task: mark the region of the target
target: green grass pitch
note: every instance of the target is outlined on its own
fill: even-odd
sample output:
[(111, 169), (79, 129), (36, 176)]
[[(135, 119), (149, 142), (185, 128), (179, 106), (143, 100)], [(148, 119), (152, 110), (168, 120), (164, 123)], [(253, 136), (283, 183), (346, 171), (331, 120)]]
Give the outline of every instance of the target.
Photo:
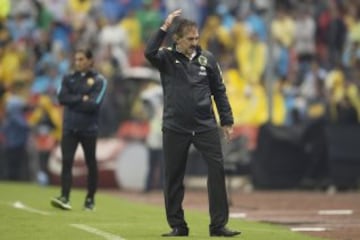
[[(35, 184), (0, 182), (0, 239), (7, 240), (51, 240), (96, 240), (105, 239), (109, 240), (140, 239), (162, 239), (161, 234), (169, 231), (164, 214), (164, 208), (133, 202), (99, 192), (96, 197), (96, 212), (82, 211), (82, 205), (86, 193), (82, 190), (76, 189), (72, 190), (71, 203), (73, 210), (69, 211), (64, 211), (53, 208), (50, 204), (50, 199), (59, 193), (59, 187), (42, 187)], [(315, 240), (320, 238), (311, 237), (298, 233), (294, 233), (284, 227), (276, 226), (236, 219), (230, 219), (228, 227), (242, 231), (242, 235), (232, 238), (246, 240)], [(207, 213), (187, 210), (185, 209), (186, 218), (190, 228), (190, 236), (184, 239), (210, 239), (208, 232), (209, 217)], [(223, 238), (210, 238), (214, 240)]]

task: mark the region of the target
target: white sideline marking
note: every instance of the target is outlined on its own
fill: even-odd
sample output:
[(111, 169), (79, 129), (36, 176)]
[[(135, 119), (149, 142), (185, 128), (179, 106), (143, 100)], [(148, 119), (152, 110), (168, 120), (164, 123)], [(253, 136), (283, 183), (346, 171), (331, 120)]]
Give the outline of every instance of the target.
[(346, 209), (342, 210), (340, 209), (338, 210), (319, 210), (318, 213), (320, 215), (351, 215), (353, 214), (353, 210)]
[(125, 239), (119, 236), (106, 232), (100, 230), (89, 226), (84, 224), (70, 224), (70, 226), (80, 229), (85, 231), (102, 237), (108, 240), (125, 240)]
[(247, 216), (247, 214), (245, 213), (230, 213), (229, 217), (232, 218), (246, 218)]
[(290, 229), (292, 230), (290, 231), (301, 232), (305, 231), (308, 232), (317, 232), (326, 231), (327, 229), (323, 227), (295, 227)]
[(24, 210), (30, 212), (39, 214), (44, 215), (50, 215), (51, 213), (44, 211), (39, 210), (34, 208), (29, 207), (25, 205), (22, 202), (18, 201), (17, 201), (12, 204), (12, 205), (14, 208)]

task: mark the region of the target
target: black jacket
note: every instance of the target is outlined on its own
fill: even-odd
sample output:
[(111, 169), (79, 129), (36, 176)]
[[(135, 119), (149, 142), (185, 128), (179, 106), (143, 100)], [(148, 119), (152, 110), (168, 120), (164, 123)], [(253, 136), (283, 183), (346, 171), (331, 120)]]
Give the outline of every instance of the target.
[(164, 104), (163, 127), (171, 129), (175, 131), (192, 133), (206, 131), (217, 127), (217, 125), (212, 105), (211, 96), (214, 98), (220, 117), (221, 126), (233, 124), (233, 120), (231, 108), (227, 97), (219, 66), (211, 53), (207, 51), (202, 51), (199, 46), (194, 57), (191, 61), (184, 55), (176, 51), (174, 46), (171, 48), (165, 48), (159, 49), (165, 37), (166, 33), (160, 29), (149, 41), (145, 51), (145, 56), (153, 66), (159, 69), (164, 93)]
[[(96, 133), (98, 130), (98, 118), (100, 106), (105, 94), (107, 83), (104, 77), (100, 74), (94, 71), (89, 71), (85, 73), (75, 72), (65, 76), (58, 91), (58, 97), (60, 104), (64, 105), (63, 127), (64, 131), (68, 130), (75, 131), (91, 132)], [(88, 94), (89, 98), (87, 101), (83, 101), (83, 96)]]

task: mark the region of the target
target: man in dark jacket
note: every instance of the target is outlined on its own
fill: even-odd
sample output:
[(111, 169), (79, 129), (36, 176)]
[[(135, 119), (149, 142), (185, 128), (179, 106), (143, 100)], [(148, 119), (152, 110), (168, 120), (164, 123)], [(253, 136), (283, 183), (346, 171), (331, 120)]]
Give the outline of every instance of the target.
[(51, 200), (52, 205), (61, 209), (70, 210), (71, 206), (69, 200), (72, 181), (72, 168), (75, 152), (79, 142), (83, 148), (86, 164), (88, 169), (87, 194), (84, 205), (84, 210), (93, 210), (95, 206), (94, 197), (97, 186), (96, 138), (97, 140), (99, 111), (106, 89), (107, 82), (104, 77), (93, 69), (93, 53), (89, 50), (80, 49), (75, 52), (74, 62), (75, 64), (75, 72), (65, 76), (58, 92), (58, 96), (60, 104), (64, 105), (63, 128), (63, 134), (61, 142), (61, 149), (63, 160), (61, 176), (61, 196)]
[(175, 44), (170, 48), (159, 49), (174, 18), (181, 14), (181, 10), (177, 10), (169, 14), (165, 22), (154, 36), (149, 41), (145, 51), (145, 56), (153, 66), (159, 69), (164, 93), (163, 136), (163, 144), (165, 164), (165, 180), (164, 193), (167, 219), (172, 231), (162, 236), (188, 236), (189, 230), (185, 220), (182, 205), (184, 194), (184, 179), (187, 157), (190, 145), (193, 144), (202, 154), (208, 165), (208, 186), (209, 206), (211, 221), (209, 228), (210, 236), (234, 236), (240, 234), (240, 232), (228, 230), (225, 226), (227, 224), (229, 211), (225, 183), (225, 178), (222, 153), (219, 134), (212, 104), (212, 96), (220, 116), (220, 122), (226, 137), (229, 141), (233, 123), (232, 112), (228, 101), (219, 66), (211, 53), (207, 51), (202, 51), (198, 45), (199, 35), (197, 27), (195, 23), (186, 19), (180, 19), (174, 34)]

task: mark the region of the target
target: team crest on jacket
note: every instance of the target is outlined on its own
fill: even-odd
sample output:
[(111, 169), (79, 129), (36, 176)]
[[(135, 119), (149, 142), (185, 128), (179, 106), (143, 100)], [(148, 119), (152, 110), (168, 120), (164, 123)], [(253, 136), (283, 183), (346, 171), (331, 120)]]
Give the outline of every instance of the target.
[(205, 56), (201, 55), (202, 56), (199, 56), (198, 60), (200, 64), (200, 65), (205, 66), (207, 65), (208, 60)]
[(203, 76), (207, 76), (206, 67), (202, 66), (200, 66), (200, 68), (199, 75)]
[(94, 85), (95, 81), (93, 78), (88, 78), (87, 81), (87, 85), (91, 86)]

